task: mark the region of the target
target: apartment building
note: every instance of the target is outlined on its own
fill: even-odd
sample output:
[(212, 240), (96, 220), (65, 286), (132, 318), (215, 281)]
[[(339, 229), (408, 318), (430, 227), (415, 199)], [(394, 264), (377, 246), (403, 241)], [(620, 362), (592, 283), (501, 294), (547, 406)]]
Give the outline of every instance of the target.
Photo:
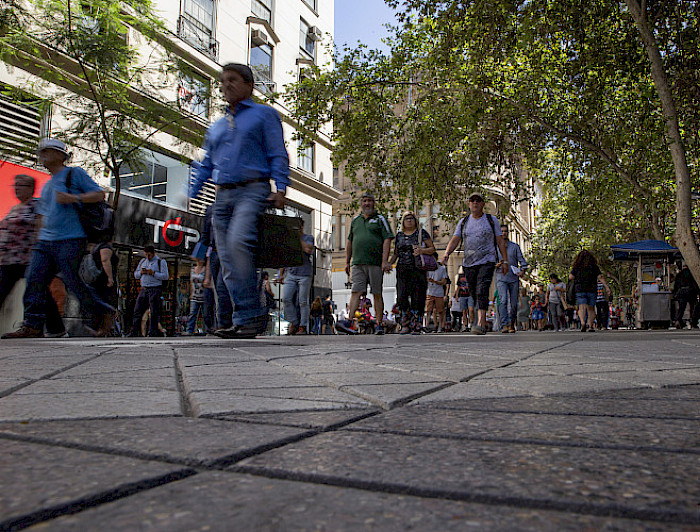
[[(204, 155), (190, 139), (203, 136), (209, 124), (221, 116), (224, 102), (218, 94), (217, 81), (222, 65), (231, 62), (249, 64), (255, 74), (256, 82), (253, 97), (262, 101), (272, 93), (297, 80), (311, 64), (327, 65), (331, 58), (326, 46), (333, 36), (334, 0), (156, 0), (153, 5), (167, 27), (160, 42), (173, 51), (184, 68), (174, 82), (160, 91), (164, 99), (177, 100), (186, 129), (194, 134), (179, 138), (166, 130), (150, 136), (141, 156), (147, 162), (142, 168), (131, 169), (124, 165), (120, 168), (121, 194), (118, 211), (120, 223), (115, 240), (120, 256), (119, 281), (125, 296), (124, 307), (129, 309), (136, 290), (130, 274), (135, 266), (135, 253), (147, 243), (153, 243), (175, 273), (167, 290), (166, 309), (171, 309), (172, 329), (188, 282), (191, 251), (198, 238), (203, 210), (214, 200), (214, 186), (207, 186), (199, 197), (188, 201), (183, 192), (190, 178), (191, 163)], [(314, 235), (317, 245), (313, 294), (323, 296), (331, 290), (331, 228), (332, 204), (339, 194), (334, 188), (329, 128), (303, 144), (293, 138), (297, 126), (281, 101), (269, 103), (280, 113), (290, 162), (291, 184), (287, 194), (287, 213), (304, 217), (307, 231)], [(17, 155), (0, 166), (0, 186), (5, 187), (19, 171), (30, 170), (42, 180), (43, 176), (30, 149), (19, 149), (41, 136), (51, 136), (70, 126), (58, 98), (46, 113), (42, 105), (17, 105), (17, 101), (0, 96), (0, 143), (18, 145)], [(11, 64), (0, 63), (0, 84), (5, 87), (22, 89), (27, 98), (41, 100), (71, 90), (75, 85), (68, 82), (47, 87), (33, 82), (41, 79), (42, 70), (25, 64), (19, 59)], [(72, 146), (73, 164), (92, 168), (91, 174), (104, 189), (113, 190), (116, 184), (99, 165), (93, 150), (87, 144)], [(123, 36), (146, 56), (154, 51), (140, 47), (143, 40), (135, 31), (129, 31)], [(152, 90), (134, 86), (132, 93), (157, 99)], [(38, 43), (59, 57), (60, 50), (51, 49), (52, 43)], [(66, 77), (74, 82), (75, 71)], [(55, 62), (55, 69), (67, 63)]]

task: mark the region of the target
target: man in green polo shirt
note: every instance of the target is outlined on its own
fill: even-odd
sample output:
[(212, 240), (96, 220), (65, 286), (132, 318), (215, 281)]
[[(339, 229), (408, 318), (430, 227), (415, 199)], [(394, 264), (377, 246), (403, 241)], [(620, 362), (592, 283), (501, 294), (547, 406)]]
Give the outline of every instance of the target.
[(382, 293), (383, 285), (383, 274), (391, 271), (392, 267), (388, 261), (391, 245), (391, 241), (394, 237), (389, 224), (385, 217), (377, 213), (375, 209), (375, 200), (372, 194), (366, 193), (360, 199), (362, 213), (353, 219), (346, 247), (346, 271), (352, 283), (349, 311), (350, 320), (339, 321), (336, 327), (339, 331), (347, 333), (357, 332), (350, 328), (352, 318), (358, 308), (361, 293), (366, 291), (368, 282), (373, 296), (377, 322), (375, 333), (379, 335), (384, 334), (382, 323), (384, 311), (384, 305)]

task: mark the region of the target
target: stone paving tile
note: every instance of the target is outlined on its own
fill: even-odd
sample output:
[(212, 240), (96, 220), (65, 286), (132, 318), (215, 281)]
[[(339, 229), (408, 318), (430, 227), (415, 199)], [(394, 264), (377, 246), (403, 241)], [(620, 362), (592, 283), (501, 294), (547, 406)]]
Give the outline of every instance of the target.
[(404, 401), (418, 394), (423, 394), (434, 390), (449, 383), (445, 382), (436, 381), (434, 382), (395, 384), (382, 384), (370, 385), (372, 384), (345, 385), (341, 386), (340, 390), (366, 399), (374, 404), (386, 409), (398, 402)]
[(620, 389), (603, 392), (596, 394), (596, 398), (605, 399), (622, 399), (645, 400), (660, 400), (693, 401), (700, 402), (700, 385), (689, 385), (685, 386), (665, 387), (642, 393), (637, 389)]
[(47, 443), (74, 446), (104, 452), (116, 452), (139, 458), (175, 461), (194, 466), (211, 464), (225, 457), (242, 456), (262, 447), (273, 446), (304, 433), (301, 428), (276, 426), (210, 419), (198, 419), (178, 417), (156, 417), (131, 419), (110, 419), (17, 423), (0, 423), (0, 435), (11, 435), (35, 438)]
[(107, 393), (123, 391), (144, 391), (149, 392), (165, 390), (177, 391), (177, 385), (175, 372), (172, 368), (168, 377), (157, 378), (141, 374), (127, 378), (122, 375), (104, 375), (89, 379), (63, 378), (54, 378), (41, 380), (21, 389), (14, 394), (18, 395), (76, 393), (76, 389), (81, 393)]
[(90, 529), (110, 531), (137, 530), (176, 531), (205, 530), (220, 531), (231, 530), (272, 531), (294, 530), (373, 531), (435, 530), (448, 531), (481, 530), (558, 531), (611, 530), (683, 531), (692, 529), (682, 525), (520, 508), (442, 500), (376, 492), (219, 472), (206, 472), (73, 515), (61, 517), (35, 526), (30, 530), (72, 531)]
[(351, 421), (378, 412), (377, 410), (371, 409), (343, 409), (341, 410), (319, 411), (291, 412), (258, 414), (240, 414), (216, 416), (216, 419), (223, 419), (235, 421), (244, 421), (276, 425), (291, 426), (310, 429), (326, 429), (333, 426)]
[(377, 485), (389, 485), (438, 490), (443, 493), (478, 494), (500, 500), (552, 501), (563, 504), (636, 509), (640, 511), (679, 512), (700, 523), (700, 512), (697, 507), (700, 490), (697, 478), (700, 473), (700, 461), (697, 454), (631, 451), (485, 442), (340, 431), (335, 433), (325, 433), (238, 463), (247, 472), (284, 472), (294, 478), (316, 475)]
[(700, 369), (673, 369), (657, 371), (650, 371), (644, 369), (633, 372), (588, 374), (590, 378), (602, 379), (630, 385), (660, 386), (679, 385), (700, 384)]
[(161, 390), (156, 392), (143, 391), (125, 392), (93, 393), (25, 394), (15, 393), (0, 399), (0, 420), (63, 419), (72, 419), (94, 417), (135, 417), (159, 415), (181, 415), (180, 396), (176, 391)]
[(664, 419), (691, 419), (700, 420), (700, 399), (693, 400), (674, 400), (650, 394), (664, 390), (641, 389), (628, 391), (637, 393), (636, 399), (630, 392), (624, 398), (606, 397), (613, 392), (602, 392), (590, 397), (562, 396), (538, 398), (528, 397), (461, 400), (435, 404), (438, 408), (458, 409), (500, 412), (583, 415), (590, 416), (618, 416), (644, 418), (648, 417)]
[(187, 391), (192, 392), (204, 390), (236, 390), (266, 388), (282, 388), (315, 386), (315, 383), (306, 378), (291, 374), (269, 374), (247, 375), (227, 374), (225, 371), (223, 374), (202, 376), (197, 374), (193, 375), (190, 371), (183, 372), (183, 382)]
[(560, 443), (585, 446), (615, 446), (694, 450), (700, 455), (700, 419), (694, 420), (651, 419), (625, 418), (546, 414), (523, 414), (486, 411), (452, 410), (438, 411), (432, 406), (398, 409), (354, 423), (345, 430), (359, 430), (396, 432), (409, 435), (429, 435), (470, 439), (528, 441), (548, 442), (554, 445)]
[(182, 471), (182, 466), (147, 461), (130, 458), (16, 441), (2, 440), (0, 446), (2, 457), (0, 466), (0, 529), (7, 530), (5, 524), (24, 515), (66, 504), (129, 484), (136, 483)]
[(461, 382), (431, 394), (414, 400), (409, 404), (427, 404), (435, 402), (453, 401), (459, 399), (471, 399), (515, 397), (528, 396), (528, 393), (518, 389), (510, 389), (506, 387), (498, 385), (496, 381), (483, 379), (485, 380), (471, 380), (468, 382)]
[(7, 357), (0, 365), (0, 377), (5, 378), (30, 380), (37, 379), (54, 372), (80, 362), (89, 360), (90, 356), (80, 355), (68, 355), (58, 354), (52, 357)]
[(492, 381), (497, 382), (499, 386), (514, 390), (519, 390), (523, 393), (535, 396), (542, 396), (566, 393), (581, 392), (594, 392), (613, 388), (619, 385), (614, 381), (605, 381), (593, 378), (589, 375), (585, 376), (561, 376), (554, 378), (545, 376), (529, 377), (524, 376), (507, 379), (491, 379), (489, 374), (484, 374), (474, 378), (469, 383), (474, 383), (482, 381)]
[(310, 379), (333, 386), (350, 386), (380, 384), (408, 384), (417, 383), (436, 382), (436, 379), (428, 379), (424, 376), (413, 373), (382, 368), (373, 368), (362, 371), (320, 372), (309, 375)]

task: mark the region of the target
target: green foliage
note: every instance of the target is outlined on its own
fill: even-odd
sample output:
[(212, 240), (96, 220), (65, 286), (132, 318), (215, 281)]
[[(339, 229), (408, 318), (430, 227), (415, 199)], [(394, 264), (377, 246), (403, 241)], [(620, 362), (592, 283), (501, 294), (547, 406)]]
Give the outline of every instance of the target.
[[(18, 3), (8, 12), (3, 11), (0, 39), (0, 60), (38, 76), (36, 80), (21, 89), (43, 95), (60, 109), (70, 126), (58, 135), (70, 144), (80, 146), (97, 155), (96, 168), (118, 177), (121, 164), (127, 164), (131, 169), (140, 168), (139, 148), (146, 146), (153, 135), (162, 130), (181, 136), (183, 132), (182, 114), (176, 99), (163, 98), (165, 88), (175, 98), (173, 88), (179, 73), (178, 63), (162, 45), (162, 37), (168, 30), (156, 14), (150, 0), (130, 0), (119, 2), (107, 0), (31, 0), (23, 10)], [(119, 192), (119, 179), (115, 180), (117, 197)]]

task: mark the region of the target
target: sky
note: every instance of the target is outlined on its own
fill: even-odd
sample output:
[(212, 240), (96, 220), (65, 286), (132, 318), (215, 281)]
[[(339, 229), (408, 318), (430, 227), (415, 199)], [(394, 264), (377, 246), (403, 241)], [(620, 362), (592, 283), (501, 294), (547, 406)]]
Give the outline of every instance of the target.
[(393, 10), (388, 7), (383, 0), (335, 0), (334, 8), (335, 12), (335, 42), (341, 48), (343, 44), (356, 45), (358, 40), (372, 48), (386, 50), (386, 46), (381, 42), (382, 38), (387, 36), (387, 30), (382, 26), (386, 23), (396, 24), (393, 14)]

